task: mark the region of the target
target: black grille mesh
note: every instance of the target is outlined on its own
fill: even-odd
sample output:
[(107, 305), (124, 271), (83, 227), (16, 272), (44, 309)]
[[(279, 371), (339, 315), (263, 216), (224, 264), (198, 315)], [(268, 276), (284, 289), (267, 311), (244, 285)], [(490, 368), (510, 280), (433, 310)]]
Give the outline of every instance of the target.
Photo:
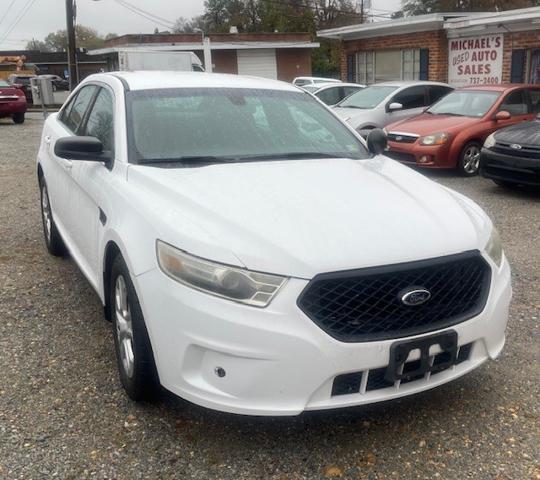
[[(396, 338), (428, 332), (456, 324), (480, 313), (485, 306), (490, 280), (490, 268), (477, 251), (424, 261), (329, 274), (318, 275), (308, 285), (298, 300), (299, 307), (322, 329), (336, 339), (346, 342), (357, 342)], [(413, 287), (423, 287), (431, 292), (431, 297), (425, 304), (414, 306), (404, 305), (401, 301), (402, 292)]]

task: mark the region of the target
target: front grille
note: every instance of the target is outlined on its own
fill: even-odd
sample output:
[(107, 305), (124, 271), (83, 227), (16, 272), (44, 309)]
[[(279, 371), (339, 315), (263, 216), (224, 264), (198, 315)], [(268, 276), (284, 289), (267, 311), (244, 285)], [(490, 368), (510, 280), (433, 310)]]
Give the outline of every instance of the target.
[(521, 149), (512, 148), (510, 143), (497, 142), (495, 146), (492, 148), (494, 152), (505, 155), (523, 158), (540, 159), (540, 147), (528, 146), (521, 146)]
[[(307, 286), (298, 299), (298, 306), (314, 323), (331, 336), (343, 342), (361, 342), (397, 338), (429, 332), (459, 323), (480, 313), (485, 305), (490, 283), (491, 269), (477, 250), (460, 254), (421, 261), (349, 271), (317, 275)], [(405, 291), (422, 287), (432, 294), (424, 304), (412, 306), (405, 305), (401, 299)]]
[(404, 134), (393, 132), (389, 132), (387, 135), (388, 140), (391, 141), (398, 143), (414, 143), (418, 138), (418, 136), (408, 134)]
[[(388, 381), (385, 377), (387, 367), (349, 373), (336, 376), (333, 382), (331, 396), (336, 396), (354, 394), (364, 394), (371, 391), (389, 388), (395, 388), (399, 389), (400, 385), (421, 380), (426, 380), (440, 373), (453, 367), (447, 364), (448, 359), (445, 357), (446, 353), (440, 353), (429, 358), (432, 365), (445, 364), (442, 368), (426, 374), (414, 376), (405, 377), (395, 382)], [(458, 365), (469, 360), (474, 342), (461, 346), (459, 349), (454, 365)], [(403, 372), (414, 371), (419, 367), (419, 360), (404, 363)], [(362, 380), (367, 374), (367, 380), (363, 389), (362, 387)]]
[(385, 152), (385, 155), (390, 158), (398, 161), (405, 162), (416, 163), (416, 158), (413, 154), (402, 152), (397, 151), (390, 149)]

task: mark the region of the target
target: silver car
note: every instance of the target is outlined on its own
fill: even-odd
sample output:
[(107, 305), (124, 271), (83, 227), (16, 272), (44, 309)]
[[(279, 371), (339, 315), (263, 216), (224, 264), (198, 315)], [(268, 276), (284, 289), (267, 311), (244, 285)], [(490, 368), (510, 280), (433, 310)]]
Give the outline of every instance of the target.
[(426, 108), (453, 90), (448, 84), (435, 82), (421, 81), (397, 81), (376, 84), (365, 88), (351, 95), (333, 107), (334, 111), (339, 117), (347, 122), (364, 137), (374, 128), (382, 128), (394, 122), (420, 114)]
[(364, 85), (353, 83), (345, 83), (326, 83), (314, 85), (308, 85), (301, 87), (303, 89), (313, 94), (320, 100), (327, 105), (332, 106), (337, 104), (344, 99), (362, 89), (366, 87)]

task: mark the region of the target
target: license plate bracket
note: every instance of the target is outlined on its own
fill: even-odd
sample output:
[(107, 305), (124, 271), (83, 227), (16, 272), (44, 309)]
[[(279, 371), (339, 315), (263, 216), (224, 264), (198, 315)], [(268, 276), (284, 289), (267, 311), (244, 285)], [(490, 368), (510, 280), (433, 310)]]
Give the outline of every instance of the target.
[[(390, 360), (385, 375), (387, 381), (392, 382), (406, 378), (421, 376), (428, 372), (436, 372), (447, 368), (455, 364), (457, 356), (457, 332), (452, 329), (443, 333), (427, 336), (412, 340), (394, 342), (390, 348)], [(420, 352), (419, 364), (417, 361), (418, 368), (404, 372), (405, 363), (409, 356), (410, 352), (418, 349)], [(439, 345), (442, 351), (439, 357), (442, 360), (433, 365), (430, 365), (429, 353), (430, 348), (435, 345)]]

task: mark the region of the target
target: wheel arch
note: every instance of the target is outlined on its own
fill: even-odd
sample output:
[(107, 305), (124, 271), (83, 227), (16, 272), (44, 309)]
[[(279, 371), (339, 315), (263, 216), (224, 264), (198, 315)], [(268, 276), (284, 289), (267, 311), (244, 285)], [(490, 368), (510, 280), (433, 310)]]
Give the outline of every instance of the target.
[(112, 320), (112, 316), (109, 292), (110, 290), (110, 277), (113, 263), (117, 256), (122, 254), (121, 250), (117, 243), (113, 240), (109, 240), (106, 245), (103, 260), (102, 284), (103, 286), (104, 314), (105, 318), (110, 321)]

